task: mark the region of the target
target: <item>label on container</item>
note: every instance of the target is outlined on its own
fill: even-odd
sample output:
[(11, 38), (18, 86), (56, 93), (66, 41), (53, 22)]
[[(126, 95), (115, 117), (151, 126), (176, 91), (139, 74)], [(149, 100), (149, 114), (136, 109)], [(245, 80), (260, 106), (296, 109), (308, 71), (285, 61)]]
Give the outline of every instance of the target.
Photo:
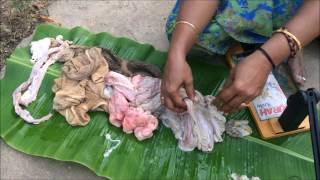
[(253, 100), (253, 103), (258, 114), (261, 120), (267, 120), (273, 118), (277, 118), (281, 116), (287, 105), (287, 99), (280, 86), (272, 73), (270, 73), (261, 94)]

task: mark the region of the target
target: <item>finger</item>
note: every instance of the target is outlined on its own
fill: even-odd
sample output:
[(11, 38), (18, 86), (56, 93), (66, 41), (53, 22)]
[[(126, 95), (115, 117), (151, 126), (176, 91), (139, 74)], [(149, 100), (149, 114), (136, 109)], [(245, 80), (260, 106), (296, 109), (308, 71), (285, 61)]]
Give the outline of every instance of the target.
[(172, 103), (170, 98), (169, 97), (165, 97), (164, 102), (164, 104), (168, 109), (173, 110), (174, 110), (174, 108), (173, 103)]
[(225, 104), (232, 108), (232, 110), (236, 109), (240, 107), (241, 103), (245, 102), (245, 101), (247, 97), (239, 95), (236, 96), (227, 103)]
[(161, 89), (160, 94), (160, 101), (162, 105), (165, 105), (165, 95), (166, 93), (164, 87), (163, 89), (163, 84), (161, 84), (161, 88), (160, 91)]
[(229, 98), (224, 97), (231, 93), (229, 89), (231, 88), (233, 83), (231, 83), (235, 80), (234, 79), (235, 70), (233, 69), (232, 69), (229, 77), (224, 84), (222, 89), (218, 94), (216, 98), (214, 99), (212, 103), (218, 107), (219, 106), (224, 103), (228, 100), (233, 97), (233, 96)]
[(233, 112), (237, 111), (247, 108), (249, 108), (249, 106), (251, 102), (256, 96), (254, 95), (250, 96), (246, 98), (245, 98), (244, 102), (241, 103), (239, 107), (232, 110), (230, 111)]
[(246, 98), (244, 102), (247, 107), (255, 97), (252, 97), (250, 96)]
[(179, 108), (175, 108), (175, 107), (172, 101), (169, 97), (166, 97), (165, 100), (165, 106), (169, 109), (171, 110), (179, 113), (184, 111), (184, 110)]
[(222, 112), (223, 111), (225, 113), (229, 113), (234, 109), (230, 106), (228, 105), (224, 105), (222, 106), (224, 107), (220, 108)]
[(161, 95), (160, 96), (160, 101), (163, 106), (165, 103), (165, 97)]
[(177, 92), (174, 92), (170, 94), (169, 95), (170, 98), (175, 108), (187, 109), (187, 107), (180, 94), (176, 91)]
[(243, 103), (239, 106), (239, 107), (234, 109), (230, 111), (231, 113), (239, 111), (249, 107), (247, 104)]
[(249, 107), (249, 105), (248, 104), (244, 102), (245, 103), (241, 103), (238, 109), (241, 110)]
[(219, 109), (221, 110), (222, 106), (227, 103), (237, 95), (236, 93), (237, 92), (233, 90), (232, 86), (227, 88), (226, 88), (221, 91), (218, 95), (214, 102), (218, 108)]
[(175, 108), (175, 112), (180, 113), (185, 112), (187, 110), (185, 109), (179, 108)]
[(244, 108), (249, 108), (249, 106), (251, 102), (255, 97), (251, 98), (253, 97), (247, 97), (244, 101), (244, 102), (240, 104), (239, 110), (246, 109)]
[(160, 98), (161, 104), (165, 105), (167, 108), (173, 111), (178, 112), (184, 112), (185, 110), (181, 108), (176, 108), (174, 105), (170, 96), (170, 93), (168, 93), (166, 87), (165, 89), (165, 84), (162, 80), (161, 87)]
[(186, 92), (188, 97), (193, 101), (194, 101), (195, 95), (195, 91), (193, 86), (193, 82), (189, 83), (186, 83), (185, 86)]
[(239, 96), (236, 96), (227, 103), (222, 107), (222, 110), (227, 113), (239, 110), (241, 108), (241, 104), (245, 102), (247, 98), (247, 97), (242, 96), (238, 95)]
[(160, 97), (165, 97), (166, 91), (165, 85), (164, 81), (161, 81), (160, 88)]
[(261, 94), (261, 90), (257, 90), (253, 95), (249, 96), (246, 103), (248, 104), (249, 103), (252, 101)]

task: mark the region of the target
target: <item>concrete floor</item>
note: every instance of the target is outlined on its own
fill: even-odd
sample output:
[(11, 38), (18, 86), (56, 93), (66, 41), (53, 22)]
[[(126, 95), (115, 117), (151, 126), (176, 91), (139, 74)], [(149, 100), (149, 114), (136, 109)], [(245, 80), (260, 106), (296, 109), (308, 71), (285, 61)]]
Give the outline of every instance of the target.
[[(124, 36), (129, 37), (137, 41), (152, 44), (158, 49), (166, 51), (168, 47), (168, 43), (164, 31), (164, 26), (168, 15), (175, 2), (173, 1), (143, 1), (139, 0), (121, 1), (77, 1), (74, 0), (70, 1), (56, 1), (49, 6), (49, 15), (66, 27), (83, 26), (94, 32), (101, 32), (106, 31), (117, 36)], [(62, 162), (50, 159), (36, 157), (28, 155), (15, 151), (0, 140), (1, 159), (0, 179), (104, 179), (97, 176), (87, 168), (77, 164), (68, 162)], [(307, 87), (315, 87), (320, 90), (319, 80), (320, 78), (320, 66), (319, 41), (313, 43), (305, 49), (305, 54), (306, 68), (309, 74)], [(20, 46), (26, 45), (30, 40), (30, 38), (23, 41)]]

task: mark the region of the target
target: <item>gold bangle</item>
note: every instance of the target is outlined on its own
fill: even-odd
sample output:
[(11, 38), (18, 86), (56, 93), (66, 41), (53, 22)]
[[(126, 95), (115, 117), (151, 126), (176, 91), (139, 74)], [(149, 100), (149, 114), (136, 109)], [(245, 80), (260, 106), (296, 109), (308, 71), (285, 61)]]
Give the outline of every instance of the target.
[(300, 51), (302, 48), (302, 47), (301, 43), (295, 35), (290, 32), (284, 27), (281, 28), (275, 31), (275, 33), (283, 33), (289, 36), (293, 39), (294, 39), (294, 40), (297, 44), (299, 48)]
[(196, 34), (197, 32), (198, 34), (197, 29), (194, 24), (190, 23), (191, 22), (180, 20), (182, 21), (177, 21), (175, 24), (175, 26), (179, 24), (185, 24), (192, 28)]

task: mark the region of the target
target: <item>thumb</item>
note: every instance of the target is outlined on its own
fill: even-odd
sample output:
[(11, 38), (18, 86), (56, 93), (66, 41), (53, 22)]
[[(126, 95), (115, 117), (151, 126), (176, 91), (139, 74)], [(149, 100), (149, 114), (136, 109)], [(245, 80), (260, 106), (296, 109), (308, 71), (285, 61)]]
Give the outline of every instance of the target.
[(187, 95), (192, 101), (194, 101), (195, 95), (195, 91), (193, 86), (193, 82), (189, 82), (191, 83), (185, 83), (185, 87)]

